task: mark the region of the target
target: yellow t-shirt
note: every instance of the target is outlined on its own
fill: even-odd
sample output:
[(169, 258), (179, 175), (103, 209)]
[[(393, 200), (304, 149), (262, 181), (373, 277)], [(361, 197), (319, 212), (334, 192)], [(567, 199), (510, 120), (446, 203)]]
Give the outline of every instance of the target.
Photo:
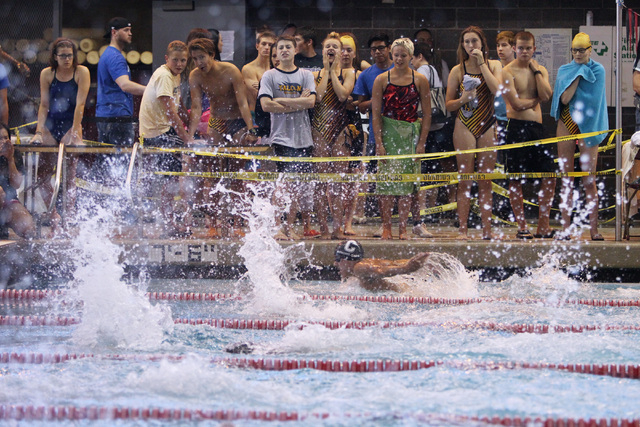
[(144, 138), (151, 138), (156, 137), (169, 131), (171, 126), (164, 107), (159, 98), (162, 96), (168, 96), (172, 98), (177, 110), (180, 104), (180, 75), (173, 75), (166, 64), (159, 67), (153, 74), (146, 88), (142, 98), (139, 115), (140, 133)]

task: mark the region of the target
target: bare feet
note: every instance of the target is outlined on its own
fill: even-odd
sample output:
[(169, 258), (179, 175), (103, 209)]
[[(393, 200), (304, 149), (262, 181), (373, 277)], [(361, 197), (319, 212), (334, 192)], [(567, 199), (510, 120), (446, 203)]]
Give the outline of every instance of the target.
[(468, 235), (466, 231), (459, 231), (459, 233), (456, 239), (459, 240), (465, 241), (469, 239)]
[(338, 228), (332, 232), (331, 237), (332, 240), (342, 240), (346, 238), (346, 234), (343, 231), (340, 227)]
[(391, 240), (392, 238), (392, 232), (390, 227), (388, 228), (383, 228), (383, 229), (381, 238), (384, 240)]
[(345, 226), (344, 235), (347, 236), (355, 236), (356, 234), (356, 232), (351, 228), (353, 227), (348, 226), (346, 228)]
[(402, 240), (408, 240), (407, 227), (406, 225), (399, 225), (399, 239)]

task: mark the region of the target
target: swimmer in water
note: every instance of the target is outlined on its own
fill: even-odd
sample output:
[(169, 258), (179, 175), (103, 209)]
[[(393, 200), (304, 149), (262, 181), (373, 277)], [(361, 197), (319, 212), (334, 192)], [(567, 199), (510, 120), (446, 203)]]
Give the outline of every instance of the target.
[(410, 259), (398, 260), (370, 259), (363, 259), (364, 251), (360, 243), (354, 240), (349, 240), (340, 244), (335, 251), (335, 261), (334, 265), (338, 268), (342, 279), (344, 280), (350, 277), (357, 278), (360, 286), (369, 291), (385, 291), (406, 292), (410, 290), (410, 286), (405, 284), (397, 284), (385, 279), (385, 278), (403, 274), (409, 274), (414, 272), (421, 268), (430, 255), (428, 252), (419, 253)]

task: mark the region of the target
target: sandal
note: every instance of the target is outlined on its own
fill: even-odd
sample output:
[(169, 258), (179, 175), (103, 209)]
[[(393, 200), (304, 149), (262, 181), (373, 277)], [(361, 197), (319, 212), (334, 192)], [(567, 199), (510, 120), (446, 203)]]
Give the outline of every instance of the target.
[(547, 239), (551, 239), (555, 237), (556, 231), (557, 230), (551, 230), (551, 231), (545, 234), (534, 234), (535, 239), (536, 238)]
[(591, 237), (592, 242), (593, 241), (604, 241), (604, 237), (599, 233), (596, 234)]
[(529, 230), (525, 229), (526, 230), (519, 230), (516, 235), (516, 238), (521, 239), (533, 239), (533, 235), (532, 234)]

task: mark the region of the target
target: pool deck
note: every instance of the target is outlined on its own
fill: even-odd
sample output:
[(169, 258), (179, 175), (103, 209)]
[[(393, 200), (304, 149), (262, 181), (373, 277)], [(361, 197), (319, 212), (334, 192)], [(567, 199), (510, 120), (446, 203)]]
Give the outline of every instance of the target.
[[(579, 239), (564, 241), (549, 239), (516, 240), (514, 228), (494, 228), (496, 239), (489, 241), (482, 240), (480, 230), (470, 230), (470, 239), (466, 241), (457, 240), (457, 230), (449, 226), (429, 226), (435, 237), (429, 239), (419, 238), (385, 241), (372, 236), (378, 225), (354, 226), (365, 249), (365, 257), (396, 259), (408, 258), (417, 253), (425, 251), (447, 253), (459, 259), (468, 269), (511, 271), (539, 265), (552, 256), (557, 265), (564, 267), (576, 267), (583, 271), (614, 271), (613, 280), (619, 276), (621, 281), (640, 281), (640, 237), (616, 242), (614, 228), (601, 228), (605, 241), (591, 241), (587, 230)], [(135, 230), (124, 230), (110, 240), (122, 249), (119, 260), (130, 269), (145, 269), (160, 277), (185, 277), (185, 270), (199, 271), (200, 275), (220, 276), (213, 270), (242, 271), (243, 258), (237, 253), (242, 244), (242, 240), (211, 239), (206, 236), (205, 229), (195, 233), (190, 238), (176, 239), (156, 238), (145, 228), (145, 238), (137, 238)], [(66, 250), (72, 245), (68, 239), (43, 240), (30, 241), (0, 241), (0, 260), (19, 260), (23, 268), (44, 271), (63, 271), (69, 262)], [(333, 253), (338, 241), (332, 240), (307, 239), (307, 240), (280, 242), (285, 247), (302, 243), (311, 254), (309, 263), (320, 268), (309, 267), (305, 262), (301, 267), (314, 271), (316, 276), (322, 277), (323, 270), (329, 270), (335, 277), (335, 270), (322, 268), (332, 266), (334, 259)], [(616, 271), (627, 272), (617, 276)]]

